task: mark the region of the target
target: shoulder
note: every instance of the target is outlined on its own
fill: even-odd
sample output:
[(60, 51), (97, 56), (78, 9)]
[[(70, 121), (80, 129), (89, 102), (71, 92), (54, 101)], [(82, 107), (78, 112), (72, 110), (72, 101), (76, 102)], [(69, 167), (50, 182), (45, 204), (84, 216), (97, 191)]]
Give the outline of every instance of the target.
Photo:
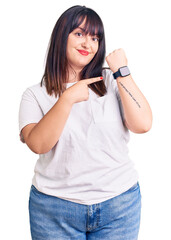
[(39, 83), (29, 86), (24, 92), (22, 96), (22, 100), (24, 100), (31, 103), (38, 104), (43, 110), (46, 107), (48, 109), (54, 105), (58, 99), (58, 96), (56, 99), (55, 94), (49, 95), (46, 88), (45, 84), (42, 84), (42, 87), (40, 81)]
[(25, 93), (30, 92), (34, 92), (39, 91), (40, 88), (40, 86), (41, 88), (40, 83), (36, 83), (38, 84), (31, 85), (25, 88), (26, 89), (22, 92)]
[(23, 97), (26, 96), (24, 97), (29, 97), (36, 98), (40, 96), (47, 91), (46, 90), (46, 89), (44, 85), (41, 86), (40, 81), (39, 83), (32, 85), (26, 88), (23, 93)]
[(32, 85), (28, 87), (27, 87), (25, 91), (30, 92), (37, 93), (41, 91), (42, 91), (43, 87), (43, 84), (41, 87), (40, 81), (39, 83)]

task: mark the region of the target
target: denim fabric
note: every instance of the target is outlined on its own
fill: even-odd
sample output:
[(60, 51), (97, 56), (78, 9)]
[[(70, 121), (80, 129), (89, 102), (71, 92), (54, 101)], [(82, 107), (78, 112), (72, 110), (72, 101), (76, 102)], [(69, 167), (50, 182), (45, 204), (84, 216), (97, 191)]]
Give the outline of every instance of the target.
[(85, 205), (76, 203), (42, 193), (37, 190), (33, 185), (31, 186), (29, 202), (29, 207), (30, 225), (32, 240), (99, 240), (137, 240), (140, 225), (141, 209), (141, 196), (139, 182), (138, 182), (128, 190), (120, 195), (100, 203), (91, 205)]

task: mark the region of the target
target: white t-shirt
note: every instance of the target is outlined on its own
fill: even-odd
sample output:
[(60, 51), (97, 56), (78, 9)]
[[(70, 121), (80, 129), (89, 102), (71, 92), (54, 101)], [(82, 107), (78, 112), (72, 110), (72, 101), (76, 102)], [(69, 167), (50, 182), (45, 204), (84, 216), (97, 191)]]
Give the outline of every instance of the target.
[[(116, 80), (113, 78), (111, 69), (105, 69), (103, 72), (104, 81), (107, 88), (107, 92), (105, 96), (100, 97), (89, 88), (89, 100), (76, 103), (72, 106), (71, 111), (59, 140), (55, 146), (48, 152), (44, 154), (40, 154), (34, 169), (35, 173), (31, 182), (40, 192), (74, 202), (89, 205), (99, 203), (114, 197), (126, 191), (138, 181), (138, 173), (134, 168), (134, 164), (129, 157), (127, 145), (130, 137), (128, 129), (123, 124), (124, 115)], [(26, 124), (34, 123), (38, 123), (43, 116), (50, 110), (57, 101), (58, 97), (48, 95), (46, 91), (45, 84), (41, 87), (39, 83), (26, 89), (22, 96), (19, 112), (19, 133)], [(77, 83), (67, 83), (67, 88)]]

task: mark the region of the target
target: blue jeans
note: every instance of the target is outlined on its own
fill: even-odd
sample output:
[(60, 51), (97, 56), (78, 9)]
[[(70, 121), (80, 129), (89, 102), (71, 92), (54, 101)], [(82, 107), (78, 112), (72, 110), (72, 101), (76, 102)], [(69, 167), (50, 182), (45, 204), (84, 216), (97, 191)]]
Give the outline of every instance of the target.
[(113, 198), (97, 204), (89, 205), (85, 205), (76, 203), (41, 193), (32, 185), (30, 190), (29, 207), (30, 225), (32, 240), (101, 240), (137, 240), (140, 225), (141, 205), (141, 196), (139, 182), (138, 182), (125, 192)]

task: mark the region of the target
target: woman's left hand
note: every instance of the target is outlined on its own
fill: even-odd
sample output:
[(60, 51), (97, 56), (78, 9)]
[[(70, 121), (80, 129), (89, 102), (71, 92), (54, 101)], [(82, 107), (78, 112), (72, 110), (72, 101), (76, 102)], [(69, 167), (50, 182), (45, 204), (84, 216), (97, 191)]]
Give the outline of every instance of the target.
[(107, 63), (108, 63), (109, 66), (113, 73), (114, 72), (118, 71), (119, 68), (125, 66), (127, 66), (128, 62), (124, 51), (121, 47), (120, 49), (117, 49), (115, 50), (111, 53), (105, 58)]

